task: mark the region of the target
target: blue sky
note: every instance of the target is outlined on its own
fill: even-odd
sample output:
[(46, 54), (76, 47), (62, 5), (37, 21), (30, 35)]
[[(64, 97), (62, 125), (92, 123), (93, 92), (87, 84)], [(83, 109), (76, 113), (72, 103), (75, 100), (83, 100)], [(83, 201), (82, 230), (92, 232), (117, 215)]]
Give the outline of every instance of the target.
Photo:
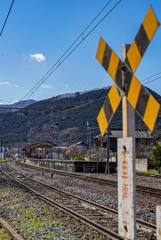
[[(69, 47), (108, 2), (104, 0), (90, 0), (86, 1), (64, 0), (15, 0), (14, 4), (4, 30), (0, 38), (0, 99), (0, 103), (8, 103), (23, 99), (28, 92), (34, 87)], [(30, 97), (30, 99), (40, 100), (67, 93), (80, 92), (96, 88), (101, 88), (107, 86), (112, 85), (113, 81), (97, 61), (95, 57), (100, 35), (104, 39), (121, 59), (121, 45), (126, 43), (131, 44), (150, 5), (151, 4), (160, 23), (161, 21), (161, 0), (138, 0), (132, 1), (122, 0), (118, 5), (101, 23), (80, 45), (35, 92)], [(146, 52), (135, 74), (140, 81), (157, 73), (161, 72), (161, 27), (159, 27)], [(0, 0), (0, 30), (1, 30), (11, 4), (12, 0)], [(77, 43), (97, 24), (118, 1), (112, 0), (107, 7)], [(161, 95), (161, 78), (146, 85), (147, 86)], [(158, 78), (161, 74), (156, 76)], [(154, 77), (148, 80), (156, 78)]]

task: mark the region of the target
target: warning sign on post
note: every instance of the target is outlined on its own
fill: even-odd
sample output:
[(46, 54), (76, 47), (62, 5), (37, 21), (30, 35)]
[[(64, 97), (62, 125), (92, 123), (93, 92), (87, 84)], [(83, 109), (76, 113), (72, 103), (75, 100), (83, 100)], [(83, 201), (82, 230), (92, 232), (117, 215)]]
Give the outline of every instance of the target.
[(135, 162), (133, 158), (133, 146), (132, 137), (127, 137), (129, 138), (119, 138), (117, 143), (118, 155), (118, 197), (119, 229), (119, 234), (124, 237), (132, 240), (136, 239), (136, 205), (135, 207), (136, 200), (136, 196), (135, 175)]

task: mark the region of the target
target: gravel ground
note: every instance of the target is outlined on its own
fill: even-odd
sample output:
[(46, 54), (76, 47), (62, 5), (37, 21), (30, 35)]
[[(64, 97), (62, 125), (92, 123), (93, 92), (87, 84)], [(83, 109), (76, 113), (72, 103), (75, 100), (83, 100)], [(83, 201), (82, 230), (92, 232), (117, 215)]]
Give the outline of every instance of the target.
[(34, 240), (38, 239), (43, 240), (48, 239), (65, 240), (88, 240), (109, 239), (106, 237), (102, 236), (96, 231), (85, 225), (80, 223), (79, 221), (60, 211), (56, 208), (51, 207), (35, 197), (23, 190), (17, 187), (13, 186), (6, 181), (0, 176), (0, 213), (5, 220), (26, 240)]
[[(139, 185), (147, 186), (148, 187), (161, 188), (161, 179), (153, 178), (142, 176), (137, 176), (136, 174), (136, 184)], [(117, 173), (114, 174), (106, 174), (108, 175), (104, 174), (86, 174), (86, 175), (105, 179), (113, 180), (117, 181)]]
[[(117, 188), (113, 188), (112, 186), (108, 186), (100, 185), (96, 183), (86, 182), (81, 180), (55, 174), (52, 179), (49, 173), (45, 173), (45, 175), (43, 178), (40, 174), (40, 172), (31, 169), (29, 174), (28, 171), (20, 171), (33, 177), (38, 180), (46, 182), (48, 184), (54, 185), (54, 187), (60, 188), (73, 194), (79, 195), (79, 196), (87, 199), (104, 205), (117, 210), (118, 205), (117, 198)], [(156, 205), (161, 205), (161, 199), (155, 197), (147, 196), (137, 193), (136, 196), (136, 210), (137, 218), (156, 224)], [(157, 186), (161, 186), (161, 180), (156, 179), (152, 178), (138, 177), (137, 175), (137, 184), (141, 185), (150, 184), (150, 182), (157, 185)], [(99, 174), (99, 178), (117, 179), (117, 174), (113, 174), (107, 175), (103, 174)], [(92, 174), (92, 176), (98, 176), (98, 174)], [(15, 165), (16, 170), (20, 168)], [(88, 176), (91, 174), (87, 174)]]
[(9, 235), (5, 230), (5, 229), (1, 227), (1, 223), (0, 225), (0, 239), (3, 240), (12, 240), (12, 239)]

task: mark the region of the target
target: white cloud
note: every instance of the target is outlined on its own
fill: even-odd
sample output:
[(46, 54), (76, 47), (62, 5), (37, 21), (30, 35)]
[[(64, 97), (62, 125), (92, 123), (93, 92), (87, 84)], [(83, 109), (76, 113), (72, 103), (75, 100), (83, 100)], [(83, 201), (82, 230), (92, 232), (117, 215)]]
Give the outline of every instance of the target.
[(64, 85), (66, 89), (68, 89), (68, 85), (67, 85), (63, 83), (63, 85)]
[(49, 89), (53, 89), (55, 88), (51, 85), (41, 85), (42, 88)]
[(45, 58), (46, 59), (43, 55), (44, 54), (31, 54), (29, 55), (31, 59), (36, 60), (38, 62), (45, 62)]
[(0, 85), (7, 86), (12, 86), (16, 88), (20, 87), (17, 85), (18, 84), (12, 85), (8, 82), (0, 82)]
[(0, 82), (0, 85), (5, 85), (10, 86), (12, 85), (8, 82)]

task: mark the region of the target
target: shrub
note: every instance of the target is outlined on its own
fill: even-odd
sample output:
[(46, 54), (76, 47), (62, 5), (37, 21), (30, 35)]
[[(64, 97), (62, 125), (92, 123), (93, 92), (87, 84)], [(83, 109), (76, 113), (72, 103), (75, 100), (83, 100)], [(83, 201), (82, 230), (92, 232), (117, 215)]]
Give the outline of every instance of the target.
[(157, 145), (155, 149), (153, 149), (154, 159), (155, 159), (154, 164), (154, 168), (159, 172), (161, 168), (161, 146)]
[(83, 156), (79, 155), (76, 155), (74, 158), (74, 160), (85, 160)]
[(112, 157), (116, 157), (117, 156), (117, 152), (112, 152), (111, 155)]

